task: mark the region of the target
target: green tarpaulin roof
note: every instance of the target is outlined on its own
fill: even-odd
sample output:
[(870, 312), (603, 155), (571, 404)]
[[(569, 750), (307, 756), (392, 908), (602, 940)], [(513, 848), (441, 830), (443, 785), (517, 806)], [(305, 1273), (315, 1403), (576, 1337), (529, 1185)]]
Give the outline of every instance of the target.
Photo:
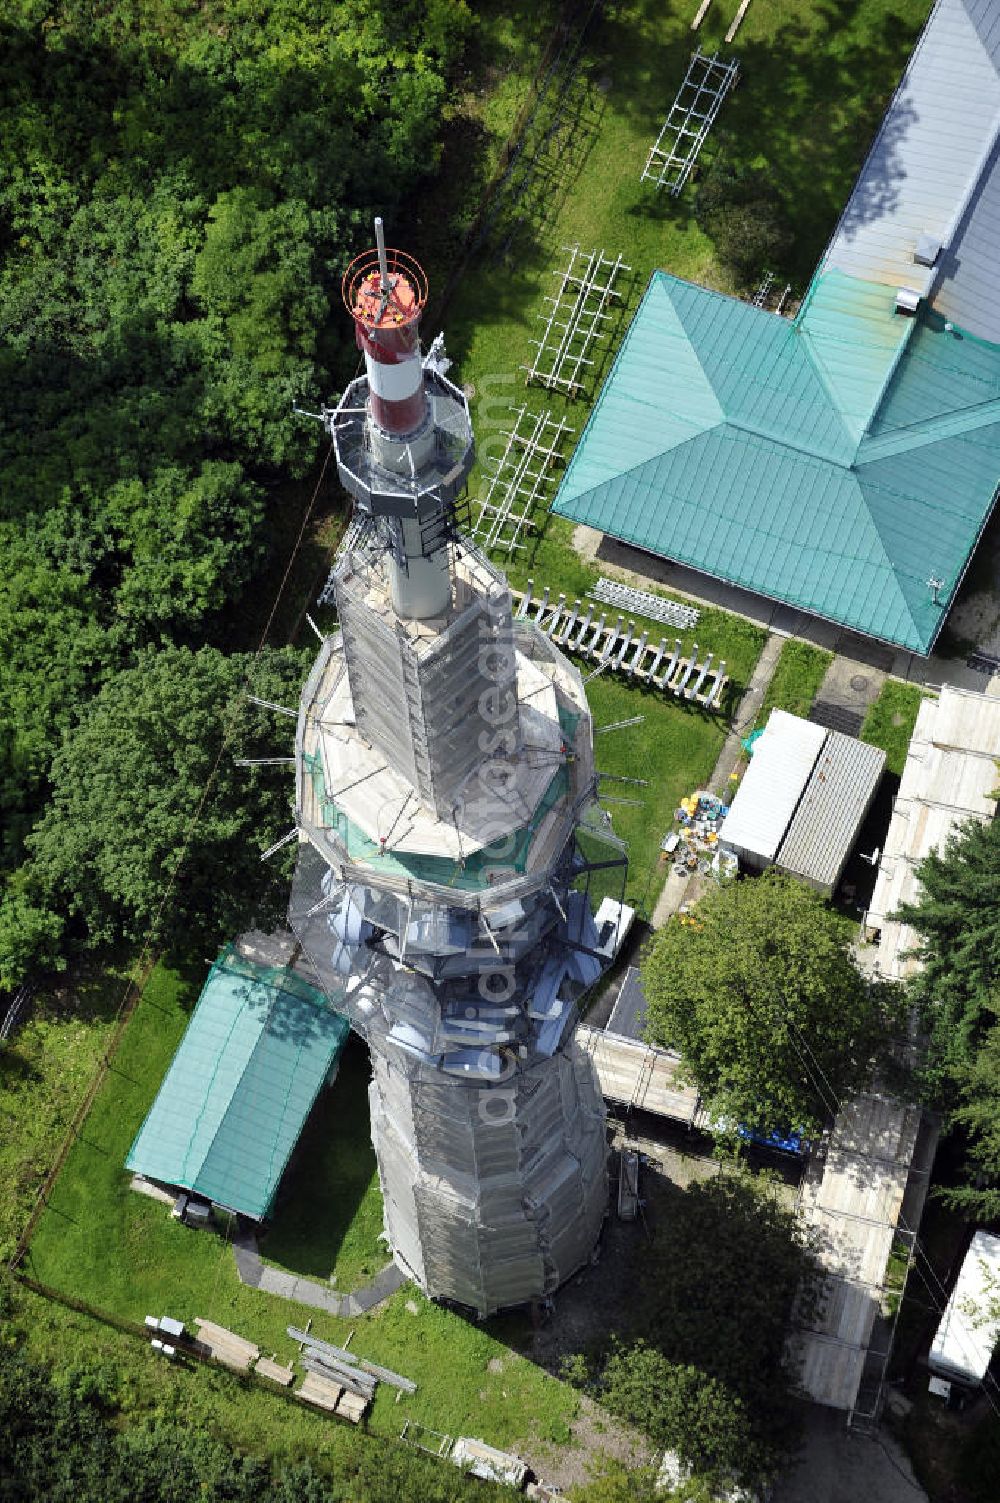
[(158, 1094), (125, 1162), (127, 1168), (148, 1178), (196, 1192), (216, 1204), (258, 1219), (267, 1213), (286, 1164), (320, 1088), (341, 1051), (350, 1029), (347, 1020), (330, 1009), (321, 993), (287, 970), (260, 966), (241, 958), (230, 945), (216, 961)]
[(694, 568), (919, 653), (929, 652), (990, 510), (1000, 478), (1000, 348), (949, 328), (932, 312), (911, 320), (894, 313), (894, 291), (832, 271), (819, 274), (795, 323), (661, 272), (655, 273), (569, 465), (555, 503), (556, 512)]

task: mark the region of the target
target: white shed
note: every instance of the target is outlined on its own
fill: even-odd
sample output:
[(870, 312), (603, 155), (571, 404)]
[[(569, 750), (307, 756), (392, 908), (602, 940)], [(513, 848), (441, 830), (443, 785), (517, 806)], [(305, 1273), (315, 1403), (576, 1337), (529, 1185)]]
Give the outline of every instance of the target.
[(833, 892), (880, 783), (886, 758), (883, 750), (775, 708), (770, 715), (764, 734), (755, 742), (752, 759), (719, 835), (725, 846), (735, 852), (744, 868), (760, 871), (773, 865), (829, 895)]
[(930, 1348), (929, 1365), (932, 1371), (946, 1379), (974, 1385), (983, 1381), (1000, 1335), (1000, 1237), (980, 1230), (974, 1236)]

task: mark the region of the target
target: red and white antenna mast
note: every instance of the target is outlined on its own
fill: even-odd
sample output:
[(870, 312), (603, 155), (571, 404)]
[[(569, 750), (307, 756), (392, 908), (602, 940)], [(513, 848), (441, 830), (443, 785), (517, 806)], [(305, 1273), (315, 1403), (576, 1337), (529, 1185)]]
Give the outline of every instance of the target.
[(350, 384), (337, 408), (324, 415), (334, 441), (340, 478), (363, 514), (372, 518), (391, 562), (392, 603), (397, 614), (406, 619), (426, 619), (446, 614), (451, 596), (448, 544), (455, 536), (455, 502), (474, 461), (474, 445), (466, 397), (432, 360), (421, 357), (419, 323), (428, 295), (427, 277), (419, 263), (404, 251), (385, 247), (382, 220), (375, 218), (376, 246), (356, 258), (346, 269), (342, 287), (344, 303), (355, 325), (357, 343), (365, 358), (365, 374)]

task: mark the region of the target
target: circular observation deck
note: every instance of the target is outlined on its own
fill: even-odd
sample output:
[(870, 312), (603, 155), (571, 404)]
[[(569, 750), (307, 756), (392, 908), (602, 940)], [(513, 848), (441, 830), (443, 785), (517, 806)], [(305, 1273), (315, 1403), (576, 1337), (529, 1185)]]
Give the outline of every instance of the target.
[(377, 249), (372, 248), (355, 258), (346, 269), (342, 282), (343, 301), (350, 316), (368, 331), (399, 329), (417, 321), (426, 304), (429, 290), (427, 277), (419, 262), (408, 253), (395, 249), (387, 249), (386, 253), (389, 275), (389, 282), (384, 288)]

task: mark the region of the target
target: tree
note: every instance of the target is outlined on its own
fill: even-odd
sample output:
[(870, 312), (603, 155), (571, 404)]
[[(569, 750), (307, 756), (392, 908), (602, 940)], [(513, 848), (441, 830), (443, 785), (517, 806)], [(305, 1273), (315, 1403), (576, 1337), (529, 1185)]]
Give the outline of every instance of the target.
[(918, 866), (919, 897), (912, 903), (902, 905), (898, 917), (916, 930), (919, 942), (915, 952), (922, 968), (910, 985), (910, 994), (920, 1006), (930, 1039), (924, 1075), (933, 1104), (944, 1109), (955, 1104), (957, 1083), (975, 1063), (981, 1043), (994, 1021), (996, 1001), (1000, 1001), (1000, 822), (970, 821), (955, 834), (942, 853), (932, 852)]
[(65, 738), (52, 766), (52, 801), (28, 842), (30, 858), (23, 880), (34, 925), (41, 907), (67, 915), (75, 942), (87, 946), (149, 938), (186, 954), (209, 955), (221, 939), (256, 919), (267, 922), (283, 913), (287, 899), (288, 862), (261, 863), (259, 854), (292, 824), (292, 788), (286, 768), (238, 769), (234, 756), (290, 751), (291, 725), (247, 704), (244, 693), (249, 676), (260, 696), (294, 706), (307, 665), (307, 656), (289, 649), (265, 652), (256, 664), (243, 656), (226, 657), (214, 649), (169, 648), (142, 652), (136, 665), (111, 677)]
[(919, 937), (915, 953), (922, 966), (907, 985), (910, 998), (919, 1010), (928, 1040), (921, 1074), (927, 1101), (945, 1114), (966, 1152), (958, 1185), (945, 1193), (952, 1204), (973, 1215), (989, 1219), (1000, 1214), (1000, 1007), (1000, 823), (969, 821), (957, 831), (941, 853), (932, 852), (916, 869), (919, 886), (916, 901), (902, 906), (897, 917), (911, 925)]
[(694, 1366), (674, 1363), (641, 1339), (628, 1347), (619, 1345), (608, 1360), (602, 1377), (601, 1394), (607, 1408), (644, 1431), (657, 1445), (671, 1451), (700, 1475), (722, 1477), (742, 1473), (753, 1445), (751, 1429), (742, 1401), (722, 1384)]
[(728, 883), (711, 891), (697, 906), (691, 924), (673, 920), (658, 932), (644, 964), (643, 979), (649, 1007), (648, 1032), (655, 1042), (678, 1050), (715, 1118), (756, 1128), (818, 1131), (844, 1095), (866, 1086), (877, 1063), (884, 1061), (901, 1016), (901, 1000), (895, 988), (866, 982), (853, 963), (841, 921), (812, 889), (772, 871), (757, 879)]
[(814, 1289), (815, 1269), (797, 1219), (766, 1179), (731, 1165), (717, 1177), (682, 1189), (670, 1187), (666, 1203), (657, 1202), (656, 1233), (646, 1251), (633, 1322), (617, 1334), (596, 1370), (579, 1356), (564, 1364), (562, 1373), (644, 1432), (655, 1444), (675, 1451), (702, 1482), (735, 1478), (753, 1486), (773, 1475), (795, 1438), (795, 1421), (790, 1404), (790, 1378), (784, 1366), (784, 1347), (793, 1303), (797, 1298), (808, 1309)]
[(712, 240), (719, 258), (745, 282), (778, 264), (791, 243), (791, 234), (776, 187), (765, 169), (731, 166), (722, 158), (717, 158), (698, 191), (695, 201), (695, 215), (700, 226)]

